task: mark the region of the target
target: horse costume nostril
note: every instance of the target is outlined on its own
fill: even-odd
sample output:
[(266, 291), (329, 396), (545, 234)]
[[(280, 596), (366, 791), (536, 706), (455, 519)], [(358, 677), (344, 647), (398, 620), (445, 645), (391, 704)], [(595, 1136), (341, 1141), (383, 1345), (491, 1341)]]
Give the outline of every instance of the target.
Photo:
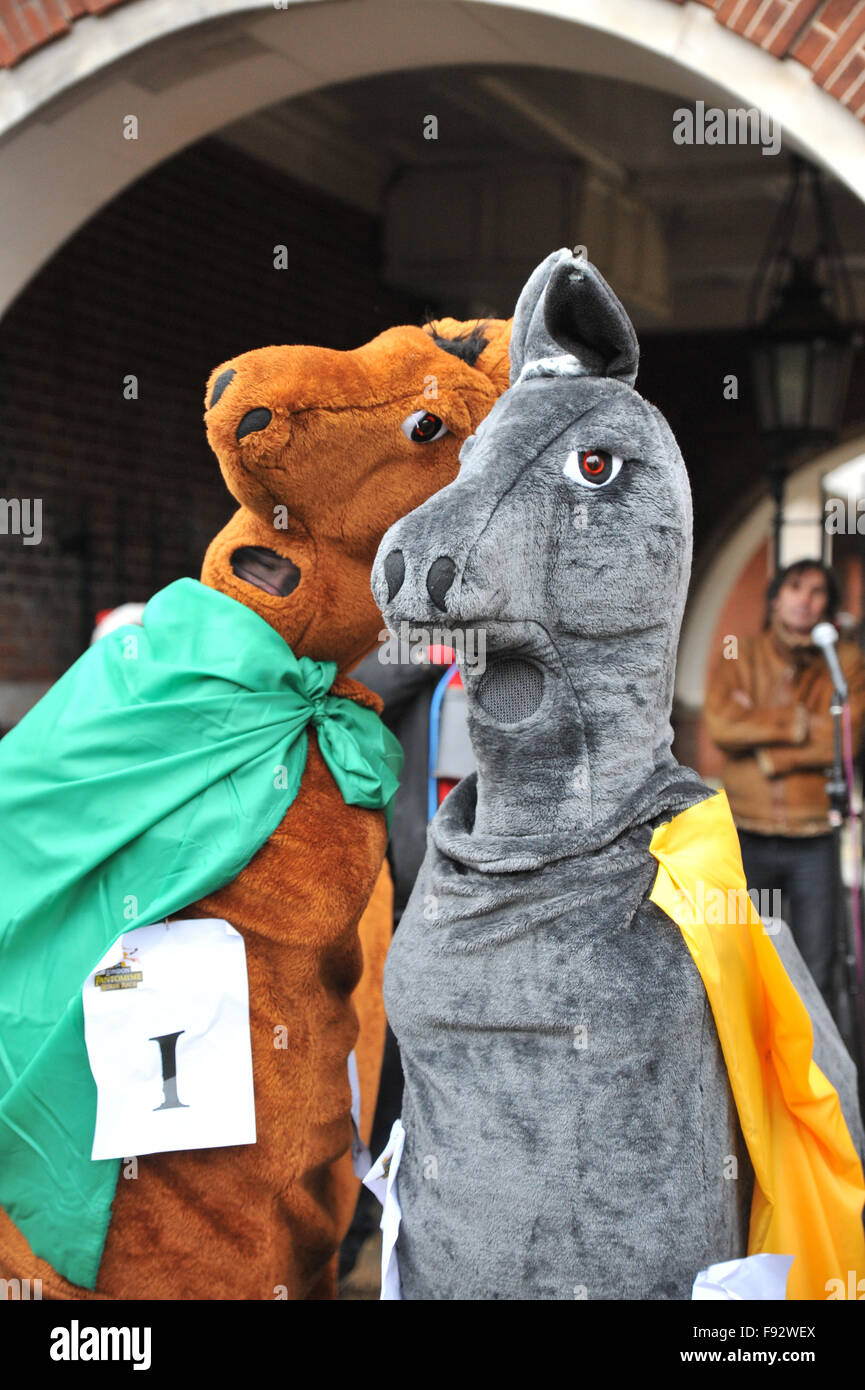
[(446, 556), (441, 556), (433, 562), (427, 574), (426, 585), (430, 597), (435, 605), (442, 611), (446, 611), (445, 598), (453, 582), (456, 572), (456, 566), (453, 560)]
[(405, 566), (403, 553), (399, 550), (393, 550), (386, 557), (384, 563), (384, 573), (387, 586), (387, 594), (388, 602), (392, 601), (401, 588), (405, 577)]
[(265, 429), (269, 424), (273, 416), (269, 409), (263, 407), (251, 410), (243, 416), (236, 429), (236, 437), (238, 441), (251, 433)]

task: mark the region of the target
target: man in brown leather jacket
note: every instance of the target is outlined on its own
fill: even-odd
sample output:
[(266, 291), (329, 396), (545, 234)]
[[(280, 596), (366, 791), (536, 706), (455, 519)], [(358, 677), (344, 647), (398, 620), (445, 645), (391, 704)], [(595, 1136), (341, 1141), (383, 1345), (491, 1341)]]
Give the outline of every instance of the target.
[[(827, 1001), (831, 993), (834, 946), (831, 903), (835, 869), (825, 773), (833, 761), (832, 680), (822, 652), (811, 644), (810, 633), (817, 622), (834, 619), (840, 596), (835, 574), (819, 562), (805, 560), (785, 568), (770, 585), (767, 627), (759, 636), (739, 639), (737, 655), (720, 661), (710, 685), (704, 710), (710, 737), (729, 755), (723, 780), (739, 832), (746, 878), (750, 889), (779, 890), (786, 895), (788, 920), (802, 954)], [(865, 662), (855, 643), (841, 641), (836, 650), (849, 687), (854, 756), (858, 751), (865, 722)]]

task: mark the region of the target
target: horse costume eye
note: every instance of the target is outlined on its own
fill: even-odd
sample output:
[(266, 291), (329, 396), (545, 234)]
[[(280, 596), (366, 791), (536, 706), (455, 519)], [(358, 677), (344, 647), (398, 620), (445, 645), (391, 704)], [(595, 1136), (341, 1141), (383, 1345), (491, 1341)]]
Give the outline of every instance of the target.
[(623, 459), (601, 449), (581, 449), (570, 452), (563, 468), (564, 475), (587, 487), (598, 487), (605, 486), (617, 476), (623, 466)]
[(439, 417), (428, 411), (418, 410), (409, 415), (402, 423), (402, 431), (410, 441), (424, 443), (431, 442), (441, 437), (448, 432), (447, 427)]

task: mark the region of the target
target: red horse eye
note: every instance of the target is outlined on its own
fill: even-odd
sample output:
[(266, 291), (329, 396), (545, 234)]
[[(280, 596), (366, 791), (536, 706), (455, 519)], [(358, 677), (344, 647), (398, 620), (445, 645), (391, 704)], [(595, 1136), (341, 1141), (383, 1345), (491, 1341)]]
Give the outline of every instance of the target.
[(611, 477), (613, 470), (613, 462), (612, 455), (605, 451), (597, 449), (588, 449), (579, 452), (579, 469), (584, 478), (593, 483), (598, 484), (606, 481)]
[(603, 487), (617, 476), (623, 465), (622, 458), (602, 449), (592, 448), (574, 449), (567, 457), (563, 471), (565, 475), (587, 488), (594, 489)]

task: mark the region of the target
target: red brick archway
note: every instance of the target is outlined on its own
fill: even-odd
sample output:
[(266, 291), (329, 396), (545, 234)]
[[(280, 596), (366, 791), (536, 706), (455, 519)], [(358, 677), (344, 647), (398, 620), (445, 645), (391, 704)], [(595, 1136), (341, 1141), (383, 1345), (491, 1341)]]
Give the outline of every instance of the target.
[[(792, 60), (806, 67), (817, 84), (865, 123), (865, 0), (691, 0), (713, 11), (716, 22), (779, 60)], [(13, 68), (45, 45), (62, 39), (80, 18), (100, 16), (123, 5), (132, 6), (138, 0), (0, 0), (0, 67)], [(671, 4), (684, 5), (688, 0), (665, 0)]]

